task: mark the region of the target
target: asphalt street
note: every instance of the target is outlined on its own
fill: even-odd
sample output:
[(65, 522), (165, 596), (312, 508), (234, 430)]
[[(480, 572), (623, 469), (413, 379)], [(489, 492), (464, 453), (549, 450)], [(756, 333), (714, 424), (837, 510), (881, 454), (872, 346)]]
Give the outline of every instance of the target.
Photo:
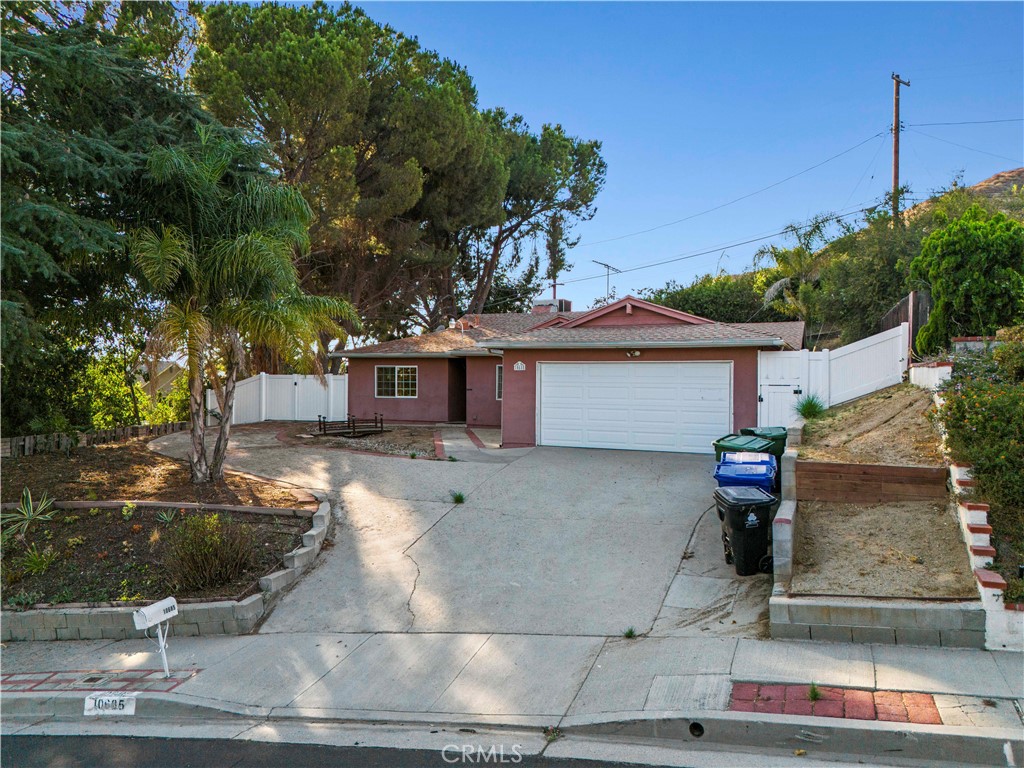
[(106, 737), (10, 736), (3, 739), (0, 761), (1, 768), (356, 768), (435, 768), (445, 766), (502, 765), (529, 768), (539, 766), (575, 768), (627, 768), (625, 763), (601, 762), (520, 755), (513, 745), (504, 745), (504, 750), (491, 752), (488, 744), (484, 753), (469, 754), (463, 759), (462, 744), (454, 744), (446, 751), (296, 744), (273, 744), (222, 739), (218, 740)]

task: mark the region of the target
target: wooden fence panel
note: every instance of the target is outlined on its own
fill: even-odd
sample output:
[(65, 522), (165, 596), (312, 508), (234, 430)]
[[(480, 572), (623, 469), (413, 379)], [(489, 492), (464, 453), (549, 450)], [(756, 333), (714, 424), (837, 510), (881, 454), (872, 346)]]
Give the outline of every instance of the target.
[(42, 435), (17, 436), (0, 440), (0, 456), (7, 457), (29, 456), (39, 453), (65, 452), (75, 447), (86, 447), (103, 444), (124, 442), (134, 437), (145, 436), (162, 435), (187, 429), (188, 422), (175, 422), (155, 425), (137, 425), (87, 432), (71, 433), (54, 433)]
[(924, 467), (853, 464), (829, 462), (796, 461), (796, 500), (805, 500), (868, 503), (892, 501), (938, 499), (945, 498), (948, 493), (947, 485), (948, 473), (946, 467)]

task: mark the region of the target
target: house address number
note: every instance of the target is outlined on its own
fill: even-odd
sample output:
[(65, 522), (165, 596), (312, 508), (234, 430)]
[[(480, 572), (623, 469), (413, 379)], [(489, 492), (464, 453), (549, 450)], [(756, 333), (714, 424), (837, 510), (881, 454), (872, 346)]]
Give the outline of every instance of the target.
[(137, 692), (101, 692), (88, 695), (85, 700), (84, 716), (101, 716), (105, 715), (122, 716), (130, 716), (135, 714)]
[(521, 361), (517, 361), (514, 365), (514, 371), (525, 371), (526, 367), (525, 363)]

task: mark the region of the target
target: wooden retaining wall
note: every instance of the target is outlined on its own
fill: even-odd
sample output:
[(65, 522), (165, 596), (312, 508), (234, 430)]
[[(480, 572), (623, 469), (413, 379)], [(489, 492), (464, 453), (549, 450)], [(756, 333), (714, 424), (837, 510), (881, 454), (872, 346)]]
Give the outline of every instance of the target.
[(941, 499), (947, 496), (948, 471), (946, 467), (922, 467), (806, 461), (798, 460), (796, 464), (796, 499), (801, 500), (871, 503), (908, 500)]
[(188, 422), (174, 422), (154, 425), (136, 425), (88, 432), (60, 433), (11, 437), (0, 440), (0, 456), (5, 457), (29, 456), (37, 453), (66, 452), (74, 448), (101, 444), (123, 442), (133, 438), (145, 436), (158, 436), (186, 430), (190, 427)]

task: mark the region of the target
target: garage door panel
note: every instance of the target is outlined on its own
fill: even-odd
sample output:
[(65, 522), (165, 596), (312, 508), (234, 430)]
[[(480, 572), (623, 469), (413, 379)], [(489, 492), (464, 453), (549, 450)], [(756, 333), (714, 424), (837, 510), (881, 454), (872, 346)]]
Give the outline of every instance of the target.
[(626, 363), (540, 364), (539, 419), (538, 443), (546, 445), (706, 453), (712, 452), (711, 442), (731, 430), (732, 368), (728, 362)]
[(633, 401), (639, 403), (652, 402), (665, 402), (678, 397), (680, 393), (678, 387), (666, 386), (654, 386), (646, 384), (635, 387), (632, 394)]
[(605, 401), (619, 403), (629, 398), (630, 394), (630, 390), (628, 386), (604, 385), (597, 384), (590, 382), (585, 389), (585, 395), (589, 401)]

